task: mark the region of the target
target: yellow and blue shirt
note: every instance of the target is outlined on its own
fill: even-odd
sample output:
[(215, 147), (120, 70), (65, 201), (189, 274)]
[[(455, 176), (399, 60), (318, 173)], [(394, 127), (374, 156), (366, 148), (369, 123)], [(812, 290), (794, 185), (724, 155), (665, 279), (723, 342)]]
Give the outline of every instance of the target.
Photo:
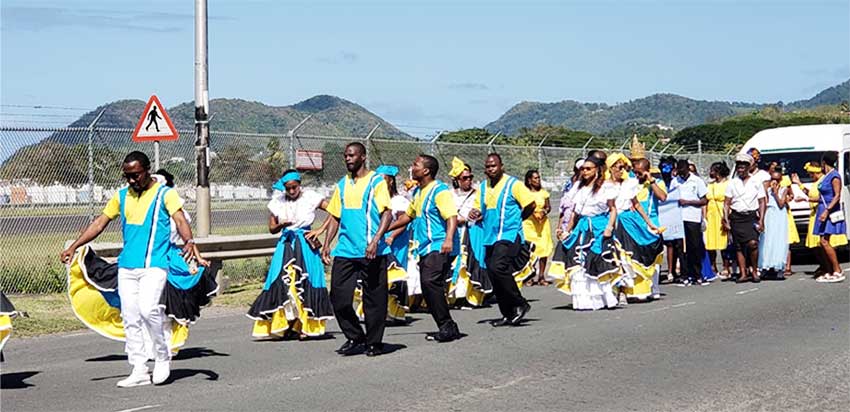
[[(432, 181), (423, 188), (416, 188), (413, 193), (413, 200), (405, 213), (414, 219), (412, 223), (413, 235), (418, 245), (417, 252), (419, 256), (424, 256), (432, 252), (439, 252), (447, 234), (447, 221), (451, 218), (457, 216), (457, 210), (452, 192), (444, 182)], [(450, 256), (458, 255), (460, 248), (459, 238), (456, 234), (453, 238), (453, 248)]]
[(169, 266), (168, 252), (170, 247), (170, 216), (182, 210), (183, 202), (176, 191), (156, 182), (152, 186), (140, 194), (126, 187), (120, 190), (109, 200), (102, 213), (110, 219), (121, 217), (124, 246), (117, 263), (120, 268), (132, 269), (156, 267), (168, 270)]
[[(648, 180), (640, 185), (635, 199), (640, 202), (645, 211), (654, 225), (658, 226), (660, 224), (659, 220), (658, 207), (659, 200), (651, 188), (652, 181)], [(654, 181), (661, 190), (666, 193), (667, 191), (666, 185), (662, 179), (654, 179)]]
[[(355, 180), (348, 175), (344, 176), (338, 183), (327, 207), (327, 212), (340, 221), (339, 237), (336, 246), (333, 251), (333, 256), (345, 258), (364, 258), (366, 249), (376, 234), (380, 223), (382, 213), (390, 207), (390, 194), (386, 183), (382, 176), (370, 171), (364, 176)], [(382, 256), (390, 253), (389, 246), (380, 238), (378, 245), (377, 255)]]
[(484, 240), (484, 245), (489, 246), (499, 241), (506, 240), (512, 242), (516, 241), (517, 237), (524, 241), (521, 212), (525, 207), (534, 202), (533, 196), (523, 183), (514, 177), (508, 175), (504, 175), (493, 187), (489, 187), (489, 180), (481, 181), (479, 195), (475, 202), (475, 208), (480, 210), (483, 218)]

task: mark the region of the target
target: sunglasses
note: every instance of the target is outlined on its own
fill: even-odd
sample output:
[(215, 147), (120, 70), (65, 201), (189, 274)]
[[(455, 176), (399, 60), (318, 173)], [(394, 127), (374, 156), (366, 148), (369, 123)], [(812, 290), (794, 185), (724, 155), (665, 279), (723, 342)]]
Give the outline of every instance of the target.
[(123, 173), (123, 178), (126, 180), (139, 180), (145, 173), (143, 170), (142, 172), (132, 173)]
[(462, 176), (457, 179), (460, 180), (465, 181), (467, 180), (471, 180), (473, 179), (473, 175), (468, 175), (470, 176)]

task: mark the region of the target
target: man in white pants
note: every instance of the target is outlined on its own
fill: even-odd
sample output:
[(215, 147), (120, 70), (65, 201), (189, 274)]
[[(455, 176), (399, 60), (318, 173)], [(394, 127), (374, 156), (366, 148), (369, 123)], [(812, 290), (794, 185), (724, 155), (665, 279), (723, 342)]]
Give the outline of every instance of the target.
[[(176, 191), (156, 182), (151, 176), (149, 159), (143, 152), (133, 151), (125, 157), (122, 167), (128, 186), (117, 192), (108, 202), (101, 215), (90, 224), (75, 242), (60, 255), (63, 262), (68, 264), (77, 248), (95, 239), (106, 227), (111, 220), (120, 216), (124, 246), (118, 260), (118, 290), (126, 340), (125, 349), (129, 362), (133, 368), (130, 375), (117, 383), (118, 388), (165, 383), (170, 373), (170, 352), (166, 335), (163, 310), (158, 305), (166, 280), (168, 265), (167, 253), (170, 246), (170, 226), (172, 218), (184, 243), (183, 254), (188, 258), (195, 258), (201, 264), (209, 264), (201, 258), (194, 241), (191, 229), (182, 211), (182, 201)], [(152, 378), (146, 364), (152, 349), (155, 363)], [(146, 349), (145, 334), (150, 336), (152, 347)]]

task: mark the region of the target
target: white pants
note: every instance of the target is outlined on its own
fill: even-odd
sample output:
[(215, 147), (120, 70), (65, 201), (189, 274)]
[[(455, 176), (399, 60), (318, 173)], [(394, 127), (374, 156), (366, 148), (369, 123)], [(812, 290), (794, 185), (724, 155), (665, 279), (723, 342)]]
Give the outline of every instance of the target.
[[(125, 350), (130, 364), (135, 367), (144, 365), (152, 353), (156, 361), (165, 361), (170, 360), (170, 353), (164, 327), (169, 323), (164, 321), (165, 316), (159, 302), (165, 285), (167, 272), (159, 268), (126, 269), (118, 268), (118, 291), (121, 302), (121, 312), (123, 320), (125, 335)], [(150, 344), (152, 348), (145, 348)]]

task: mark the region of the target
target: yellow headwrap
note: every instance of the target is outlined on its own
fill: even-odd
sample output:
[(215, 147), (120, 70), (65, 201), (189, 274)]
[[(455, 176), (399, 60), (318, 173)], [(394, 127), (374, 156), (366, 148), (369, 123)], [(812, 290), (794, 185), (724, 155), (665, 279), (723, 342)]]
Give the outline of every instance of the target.
[(606, 166), (610, 169), (613, 165), (619, 161), (623, 161), (627, 166), (631, 166), (631, 161), (622, 153), (613, 153), (607, 157), (606, 162)]
[(457, 177), (465, 170), (467, 170), (466, 164), (460, 159), (456, 157), (453, 157), (452, 162), (452, 167), (449, 172), (449, 176), (453, 178)]
[(811, 162), (807, 162), (804, 166), (804, 170), (809, 173), (823, 173), (823, 169), (821, 167), (817, 166), (811, 164)]

